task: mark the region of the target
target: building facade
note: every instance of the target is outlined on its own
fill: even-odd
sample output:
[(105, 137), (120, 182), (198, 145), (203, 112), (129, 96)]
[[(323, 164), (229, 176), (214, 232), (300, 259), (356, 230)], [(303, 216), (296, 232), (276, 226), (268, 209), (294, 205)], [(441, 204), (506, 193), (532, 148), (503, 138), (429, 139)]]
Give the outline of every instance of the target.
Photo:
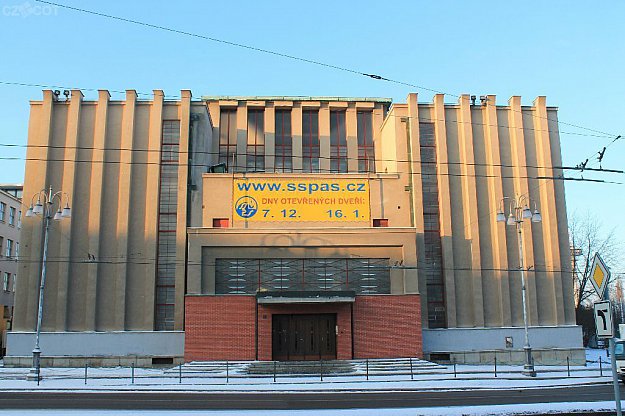
[[(414, 356), (460, 362), (522, 362), (523, 314), (516, 232), (494, 221), (504, 197), (523, 196), (542, 213), (543, 222), (523, 224), (523, 253), (527, 270), (529, 335), (538, 361), (555, 362), (563, 356), (582, 361), (581, 331), (575, 324), (563, 183), (537, 178), (558, 176), (561, 161), (556, 108), (546, 106), (545, 97), (538, 97), (532, 106), (521, 106), (520, 97), (512, 97), (507, 106), (497, 106), (493, 95), (476, 104), (465, 94), (452, 106), (438, 94), (430, 104), (418, 103), (414, 93), (402, 104), (386, 99), (325, 97), (207, 97), (192, 101), (190, 91), (182, 91), (180, 100), (167, 101), (159, 90), (152, 100), (141, 100), (130, 90), (124, 101), (111, 101), (106, 91), (100, 91), (98, 101), (86, 101), (78, 90), (65, 102), (46, 90), (43, 101), (32, 102), (25, 196), (49, 186), (69, 194), (73, 210), (71, 222), (58, 222), (50, 233), (48, 274), (45, 293), (41, 348), (45, 362), (62, 365), (86, 359), (103, 364), (134, 362), (143, 364), (203, 360), (262, 360), (339, 359)], [(24, 222), (23, 255), (31, 261), (20, 264), (14, 331), (9, 338), (8, 364), (29, 365), (35, 328), (42, 243), (40, 221), (30, 218)]]
[(2, 287), (0, 291), (0, 307), (2, 315), (0, 318), (0, 330), (1, 334), (0, 343), (0, 353), (3, 357), (6, 351), (7, 331), (11, 330), (13, 318), (14, 296), (18, 270), (18, 263), (20, 252), (20, 235), (22, 211), (21, 198), (21, 185), (8, 185), (0, 184), (0, 276)]

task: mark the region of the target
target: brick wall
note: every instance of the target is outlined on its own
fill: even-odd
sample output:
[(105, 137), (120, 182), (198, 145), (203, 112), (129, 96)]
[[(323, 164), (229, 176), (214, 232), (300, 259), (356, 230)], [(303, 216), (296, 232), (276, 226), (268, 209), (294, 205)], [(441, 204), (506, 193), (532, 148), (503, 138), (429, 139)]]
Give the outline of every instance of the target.
[(337, 359), (352, 359), (351, 320), (351, 304), (299, 304), (259, 305), (258, 320), (258, 360), (272, 360), (272, 314), (313, 314), (336, 313), (338, 330), (337, 339)]
[(354, 331), (354, 358), (383, 358), (422, 357), (422, 340), (420, 302), (420, 295), (374, 295), (370, 296), (357, 296), (353, 307)]
[(255, 296), (187, 296), (185, 300), (185, 362), (197, 360), (254, 360), (256, 356), (255, 335), (256, 301)]

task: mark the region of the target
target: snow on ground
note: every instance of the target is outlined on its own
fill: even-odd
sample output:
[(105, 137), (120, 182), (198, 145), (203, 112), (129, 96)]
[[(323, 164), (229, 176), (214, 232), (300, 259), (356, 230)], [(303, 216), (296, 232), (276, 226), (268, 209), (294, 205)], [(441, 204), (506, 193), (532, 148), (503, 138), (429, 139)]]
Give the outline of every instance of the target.
[(43, 414), (53, 416), (101, 416), (138, 414), (148, 416), (158, 416), (166, 414), (168, 416), (181, 416), (185, 415), (198, 416), (202, 415), (219, 416), (332, 416), (442, 416), (454, 415), (473, 416), (522, 415), (560, 414), (566, 412), (580, 412), (614, 411), (616, 405), (612, 402), (594, 402), (592, 403), (567, 403), (481, 406), (389, 409), (353, 409), (331, 410), (268, 410), (242, 411), (238, 410), (230, 411), (146, 411), (82, 410), (0, 410), (0, 416), (16, 415), (25, 416), (33, 416)]
[(534, 388), (611, 382), (610, 364), (605, 350), (588, 350), (587, 352), (587, 366), (576, 366), (569, 369), (565, 366), (536, 366), (538, 377), (529, 378), (520, 374), (522, 366), (497, 366), (497, 377), (493, 365), (457, 365), (455, 376), (453, 366), (442, 367), (435, 373), (417, 373), (412, 381), (410, 374), (394, 375), (371, 375), (367, 381), (365, 374), (353, 376), (324, 376), (323, 381), (317, 376), (292, 376), (278, 375), (275, 383), (271, 375), (258, 377), (241, 374), (234, 365), (229, 371), (228, 381), (225, 372), (211, 373), (200, 373), (183, 369), (181, 380), (177, 369), (138, 368), (134, 370), (135, 380), (131, 380), (132, 369), (128, 368), (88, 368), (86, 384), (84, 378), (85, 368), (42, 368), (43, 379), (38, 387), (35, 381), (26, 380), (29, 368), (0, 368), (0, 390), (62, 390), (103, 391), (247, 391), (287, 391), (404, 390), (496, 389), (523, 388)]
[[(435, 374), (415, 374), (413, 381), (408, 374), (389, 376), (371, 376), (367, 382), (364, 374), (356, 376), (324, 376), (323, 382), (317, 377), (294, 377), (279, 375), (275, 383), (272, 376), (254, 377), (244, 376), (233, 369), (230, 375), (239, 376), (226, 382), (225, 373), (183, 373), (180, 381), (177, 371), (162, 369), (135, 369), (135, 381), (131, 383), (131, 368), (88, 368), (87, 385), (84, 381), (84, 368), (45, 368), (42, 373), (44, 378), (40, 385), (25, 379), (29, 369), (0, 368), (0, 391), (7, 393), (11, 391), (104, 391), (182, 391), (189, 392), (222, 391), (246, 391), (252, 394), (261, 394), (267, 391), (286, 393), (296, 391), (350, 391), (451, 390), (530, 388), (545, 388), (561, 386), (611, 382), (610, 364), (605, 350), (587, 350), (587, 366), (570, 367), (570, 375), (566, 366), (537, 366), (538, 377), (531, 379), (520, 374), (521, 366), (497, 366), (497, 378), (494, 373), (494, 366), (456, 365), (457, 376), (454, 377), (453, 366), (448, 366), (443, 372)], [(436, 416), (460, 414), (469, 416), (558, 414), (565, 412), (577, 412), (614, 411), (614, 402), (581, 402), (486, 406), (384, 409), (240, 411), (172, 411), (56, 410), (0, 410), (0, 416), (11, 415), (30, 416), (42, 414), (49, 415), (90, 416), (136, 414), (152, 416), (162, 415), (263, 416), (374, 416), (400, 416), (409, 415)]]

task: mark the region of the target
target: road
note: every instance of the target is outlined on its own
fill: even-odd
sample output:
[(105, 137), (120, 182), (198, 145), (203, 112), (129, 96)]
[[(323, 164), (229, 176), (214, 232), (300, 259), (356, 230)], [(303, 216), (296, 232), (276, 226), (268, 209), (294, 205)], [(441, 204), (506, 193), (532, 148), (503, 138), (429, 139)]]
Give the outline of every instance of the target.
[[(142, 392), (138, 391), (122, 392), (5, 392), (0, 397), (0, 409), (91, 409), (174, 410), (235, 410), (258, 409), (274, 410), (287, 409), (337, 409), (360, 408), (410, 408), (423, 407), (542, 403), (557, 402), (585, 402), (613, 400), (613, 388), (611, 384), (551, 388), (496, 390), (438, 391), (353, 392), (322, 392), (264, 393), (236, 392), (226, 393), (188, 392)], [(625, 394), (625, 389), (621, 389), (621, 395)]]

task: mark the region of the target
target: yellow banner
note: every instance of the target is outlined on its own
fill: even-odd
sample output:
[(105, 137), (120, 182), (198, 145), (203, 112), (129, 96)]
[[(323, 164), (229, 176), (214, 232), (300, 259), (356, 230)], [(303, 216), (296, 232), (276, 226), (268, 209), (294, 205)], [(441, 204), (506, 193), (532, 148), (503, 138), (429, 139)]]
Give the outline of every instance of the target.
[(369, 184), (368, 179), (268, 179), (252, 178), (250, 179), (234, 179), (233, 200), (233, 220), (297, 222), (312, 221), (335, 222), (370, 221)]

